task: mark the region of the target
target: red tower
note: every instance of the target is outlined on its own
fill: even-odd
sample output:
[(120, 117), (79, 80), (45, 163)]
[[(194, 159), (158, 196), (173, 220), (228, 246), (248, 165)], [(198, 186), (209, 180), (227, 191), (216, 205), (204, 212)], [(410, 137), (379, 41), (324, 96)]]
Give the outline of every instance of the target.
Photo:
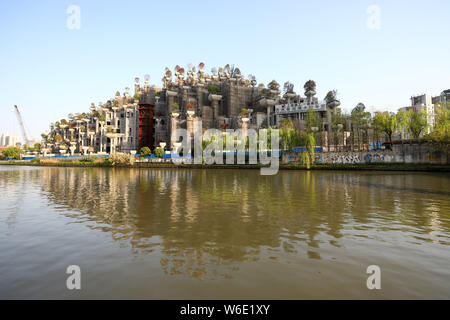
[(154, 105), (147, 103), (140, 103), (139, 106), (139, 151), (143, 147), (147, 147), (151, 148), (154, 146), (153, 125)]

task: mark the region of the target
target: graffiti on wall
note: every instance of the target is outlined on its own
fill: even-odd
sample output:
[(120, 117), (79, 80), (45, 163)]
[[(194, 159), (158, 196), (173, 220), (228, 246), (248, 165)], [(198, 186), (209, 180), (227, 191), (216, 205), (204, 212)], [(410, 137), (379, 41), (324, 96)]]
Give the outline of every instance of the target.
[(360, 158), (359, 155), (332, 155), (331, 158), (331, 162), (334, 164), (353, 164), (358, 163), (360, 162)]
[(383, 154), (380, 154), (377, 153), (373, 154), (366, 154), (364, 157), (365, 162), (368, 163), (381, 163), (385, 162), (385, 158)]

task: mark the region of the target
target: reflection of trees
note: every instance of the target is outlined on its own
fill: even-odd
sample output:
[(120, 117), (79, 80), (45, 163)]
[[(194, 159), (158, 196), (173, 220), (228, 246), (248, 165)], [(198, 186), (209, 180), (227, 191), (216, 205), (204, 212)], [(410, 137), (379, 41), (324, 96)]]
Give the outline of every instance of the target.
[(21, 167), (12, 167), (0, 166), (0, 202), (2, 211), (6, 213), (6, 215), (0, 217), (0, 221), (6, 225), (9, 229), (13, 229), (15, 227), (18, 214), (23, 210), (26, 210), (25, 206), (30, 205), (29, 200), (23, 197), (23, 194), (32, 189), (39, 181), (39, 171), (35, 169), (29, 169)]
[[(420, 178), (410, 174), (355, 173), (286, 171), (274, 176), (260, 176), (257, 170), (195, 170), (103, 169), (97, 168), (81, 169), (57, 168), (40, 170), (41, 184), (49, 199), (62, 209), (65, 214), (85, 222), (90, 227), (110, 233), (115, 240), (129, 242), (136, 253), (143, 254), (159, 251), (162, 255), (161, 267), (168, 274), (187, 274), (196, 278), (226, 276), (234, 262), (255, 261), (263, 256), (264, 250), (306, 254), (312, 259), (321, 259), (320, 249), (325, 243), (340, 247), (340, 239), (349, 231), (367, 236), (364, 231), (369, 229), (390, 230), (397, 228), (407, 231), (432, 233), (438, 229), (450, 232), (448, 212), (449, 204), (448, 195), (432, 190), (449, 190), (449, 179), (431, 175), (428, 184), (423, 186), (432, 196), (424, 199), (416, 185)], [(299, 249), (308, 245), (307, 253), (299, 253)]]

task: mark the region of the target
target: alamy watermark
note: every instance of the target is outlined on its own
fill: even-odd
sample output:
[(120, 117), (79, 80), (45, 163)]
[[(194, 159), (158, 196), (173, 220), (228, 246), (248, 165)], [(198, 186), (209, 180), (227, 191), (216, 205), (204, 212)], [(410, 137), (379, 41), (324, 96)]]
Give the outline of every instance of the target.
[(67, 278), (66, 282), (66, 285), (67, 289), (72, 290), (81, 290), (81, 268), (77, 265), (69, 265), (66, 270), (66, 274), (67, 274), (71, 275)]
[(372, 265), (367, 267), (366, 273), (370, 275), (367, 280), (366, 284), (368, 289), (371, 290), (375, 290), (373, 289), (380, 290), (381, 288), (381, 270), (379, 266), (375, 265)]
[(380, 30), (381, 28), (381, 10), (379, 6), (377, 5), (372, 5), (367, 8), (366, 12), (368, 16), (366, 22), (367, 28), (373, 30)]
[(69, 30), (79, 30), (81, 27), (81, 10), (79, 6), (75, 5), (71, 5), (66, 9), (66, 13), (70, 16), (68, 16), (66, 21), (66, 25)]

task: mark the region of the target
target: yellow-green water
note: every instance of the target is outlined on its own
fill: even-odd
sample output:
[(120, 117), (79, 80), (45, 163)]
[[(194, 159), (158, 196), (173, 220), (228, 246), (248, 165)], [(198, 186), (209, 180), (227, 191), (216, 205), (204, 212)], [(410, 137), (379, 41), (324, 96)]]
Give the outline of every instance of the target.
[[(450, 298), (450, 174), (437, 173), (351, 172), (327, 171), (281, 171), (275, 176), (261, 176), (259, 170), (209, 170), (9, 167), (0, 166), (0, 298), (59, 298), (226, 299), (286, 299), (437, 298)], [(77, 264), (81, 269), (81, 290), (70, 291), (66, 287), (66, 267)], [(381, 290), (367, 290), (368, 265), (378, 265), (381, 269)]]

